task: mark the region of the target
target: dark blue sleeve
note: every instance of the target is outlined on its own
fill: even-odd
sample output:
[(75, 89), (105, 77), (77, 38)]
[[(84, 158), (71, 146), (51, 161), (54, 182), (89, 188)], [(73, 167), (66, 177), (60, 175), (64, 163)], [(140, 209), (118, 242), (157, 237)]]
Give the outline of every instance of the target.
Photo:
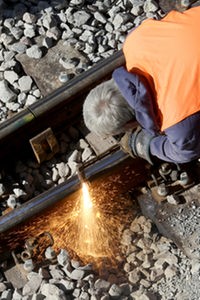
[(159, 129), (156, 119), (153, 107), (151, 94), (142, 80), (140, 75), (131, 73), (126, 70), (125, 67), (120, 67), (113, 72), (112, 76), (116, 83), (119, 89), (123, 96), (129, 104), (135, 111), (135, 115), (136, 119), (143, 129), (152, 135), (158, 135)]
[(177, 163), (186, 163), (199, 158), (200, 156), (200, 131), (199, 127), (200, 121), (200, 112), (192, 115), (180, 122), (176, 124), (165, 130), (165, 135), (159, 135), (151, 140), (150, 146), (150, 150), (151, 154), (165, 161)]
[(135, 111), (136, 119), (145, 133), (152, 136), (150, 144), (150, 151), (152, 155), (157, 157), (162, 160), (175, 163), (187, 163), (200, 157), (200, 131), (199, 127), (200, 121), (200, 112), (193, 115), (176, 124), (165, 130), (163, 134), (160, 133), (158, 124), (156, 120), (156, 116), (153, 108), (153, 104), (151, 95), (141, 79), (139, 75), (128, 72), (124, 67), (120, 67), (113, 72), (113, 77), (122, 94), (129, 104)]

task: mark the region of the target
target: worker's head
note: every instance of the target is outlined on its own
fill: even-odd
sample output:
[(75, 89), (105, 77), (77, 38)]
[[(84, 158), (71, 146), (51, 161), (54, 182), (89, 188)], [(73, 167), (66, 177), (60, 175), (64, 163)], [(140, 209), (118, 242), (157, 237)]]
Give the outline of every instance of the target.
[(83, 115), (85, 124), (90, 131), (102, 136), (106, 136), (117, 135), (125, 131), (127, 125), (130, 121), (135, 120), (134, 115), (134, 111), (129, 105), (123, 97), (113, 79), (112, 79), (98, 85), (92, 90), (90, 92), (85, 100), (83, 107)]

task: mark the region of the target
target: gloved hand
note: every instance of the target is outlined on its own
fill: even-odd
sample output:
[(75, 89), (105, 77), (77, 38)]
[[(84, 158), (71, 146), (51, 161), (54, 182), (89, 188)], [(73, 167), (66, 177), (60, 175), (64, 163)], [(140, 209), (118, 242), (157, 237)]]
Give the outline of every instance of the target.
[(121, 139), (120, 142), (121, 147), (123, 151), (127, 153), (132, 157), (140, 157), (146, 160), (151, 164), (153, 164), (152, 159), (150, 152), (150, 143), (153, 137), (144, 132), (141, 127), (136, 127), (138, 128), (134, 131), (128, 132), (127, 131)]
[(123, 151), (128, 154), (132, 157), (135, 157), (134, 153), (132, 152), (131, 143), (131, 137), (133, 133), (133, 131), (127, 131), (122, 137), (119, 142), (120, 146), (120, 147), (122, 150)]

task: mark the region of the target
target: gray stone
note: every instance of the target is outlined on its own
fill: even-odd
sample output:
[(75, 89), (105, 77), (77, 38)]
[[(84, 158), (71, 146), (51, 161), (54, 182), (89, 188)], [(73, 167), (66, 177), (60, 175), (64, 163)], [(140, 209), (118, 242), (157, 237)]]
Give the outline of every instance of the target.
[(22, 297), (22, 293), (21, 289), (15, 288), (13, 295), (13, 299), (17, 300), (21, 300), (23, 296)]
[(43, 54), (41, 49), (38, 45), (34, 45), (32, 46), (26, 50), (26, 53), (28, 57), (32, 58), (39, 59), (41, 58)]
[(91, 15), (85, 11), (84, 10), (80, 10), (78, 11), (73, 14), (74, 20), (74, 24), (76, 27), (80, 27), (88, 22), (88, 21), (91, 17)]
[(156, 12), (158, 10), (159, 6), (157, 2), (153, 0), (146, 0), (144, 4), (144, 7), (143, 8), (145, 13), (152, 12)]
[(120, 13), (116, 15), (115, 16), (112, 23), (113, 23), (115, 29), (119, 29), (120, 27), (128, 21), (129, 17), (128, 15), (123, 13)]
[(23, 289), (23, 296), (30, 295), (31, 295), (37, 292), (39, 289), (41, 285), (42, 279), (42, 277), (36, 273), (35, 273), (25, 285)]
[(74, 269), (70, 274), (70, 278), (74, 280), (79, 280), (83, 278), (85, 274), (85, 271), (80, 269)]
[(59, 175), (58, 170), (54, 167), (52, 170), (52, 181), (55, 182), (59, 179)]
[(105, 24), (107, 21), (106, 17), (101, 13), (97, 11), (94, 13), (94, 15), (95, 19), (99, 21), (101, 23)]
[(134, 3), (134, 4), (131, 10), (131, 13), (136, 16), (140, 15), (143, 11), (143, 7), (144, 1), (142, 0), (137, 1), (139, 2)]
[(0, 62), (4, 61), (4, 49), (1, 49), (0, 52)]
[(7, 61), (13, 59), (16, 53), (13, 51), (4, 51), (3, 55), (4, 53), (4, 59)]
[(7, 200), (7, 206), (13, 209), (15, 208), (17, 203), (16, 200), (16, 196), (11, 194), (11, 196), (10, 194)]
[(86, 147), (82, 153), (82, 161), (84, 162), (89, 160), (93, 157), (93, 153), (94, 154), (92, 149), (88, 147), (87, 148)]
[(82, 291), (80, 295), (80, 299), (83, 300), (90, 300), (90, 296), (87, 292), (83, 291)]
[(120, 297), (122, 293), (122, 289), (116, 284), (112, 284), (108, 292), (110, 296), (115, 298), (116, 297), (120, 298), (118, 297)]
[(5, 20), (3, 24), (4, 26), (10, 29), (13, 27), (14, 27), (15, 22), (14, 18), (9, 18), (5, 19)]
[(21, 42), (17, 42), (11, 45), (10, 48), (12, 50), (16, 52), (21, 54), (26, 52), (27, 46), (25, 44), (20, 41)]
[(6, 47), (14, 42), (14, 37), (11, 35), (4, 33), (3, 32), (0, 36), (0, 42), (4, 44), (5, 46)]
[(33, 95), (28, 95), (26, 99), (26, 106), (30, 106), (31, 105), (37, 101), (37, 98)]
[(33, 90), (33, 94), (32, 92), (33, 96), (35, 96), (36, 98), (40, 98), (41, 97), (41, 93), (39, 89), (37, 89)]
[(64, 292), (59, 288), (56, 285), (52, 284), (44, 283), (41, 287), (41, 292), (45, 297), (46, 295), (47, 299), (62, 300), (66, 300), (66, 297)]
[(36, 36), (35, 30), (34, 27), (29, 25), (31, 27), (26, 27), (24, 30), (24, 36), (30, 38), (32, 38)]
[(60, 282), (61, 286), (65, 287), (64, 288), (64, 291), (68, 293), (69, 291), (73, 291), (75, 288), (75, 282), (70, 280), (65, 279), (61, 279)]
[(75, 6), (77, 5), (81, 5), (80, 6), (84, 4), (84, 0), (71, 0), (70, 3), (71, 4)]
[(14, 27), (10, 29), (11, 34), (13, 35), (16, 40), (18, 40), (22, 37), (23, 33), (23, 30), (20, 28), (18, 28)]
[(29, 76), (23, 76), (19, 79), (18, 84), (19, 82), (19, 87), (21, 92), (25, 92), (25, 93), (30, 91), (32, 86), (33, 82), (32, 78)]
[(49, 14), (45, 14), (47, 15), (43, 16), (42, 21), (43, 26), (47, 29), (49, 29), (53, 27), (56, 27), (57, 26), (57, 22), (53, 15)]
[(22, 18), (24, 22), (30, 24), (34, 24), (36, 22), (37, 18), (35, 15), (28, 12), (25, 12)]
[(24, 262), (23, 267), (27, 272), (31, 272), (34, 268), (34, 264), (32, 259), (28, 259)]
[(60, 280), (64, 278), (64, 271), (63, 271), (57, 267), (56, 266), (52, 266), (50, 269), (50, 273), (53, 279), (56, 280)]
[(56, 254), (54, 249), (53, 248), (49, 246), (45, 251), (45, 256), (46, 258), (51, 260), (52, 259), (56, 257)]
[(136, 284), (140, 281), (141, 277), (141, 273), (139, 269), (136, 269), (134, 270), (130, 272), (129, 272), (128, 276), (130, 283), (135, 284)]
[(5, 283), (1, 282), (0, 283), (0, 293), (1, 293), (7, 289), (7, 287)]
[(104, 292), (108, 291), (111, 285), (110, 282), (107, 281), (103, 279), (97, 279), (94, 284), (95, 289), (102, 291), (106, 291)]
[(1, 93), (0, 96), (0, 100), (4, 103), (11, 102), (17, 98), (17, 96), (8, 86), (8, 82), (5, 80), (1, 80), (0, 83), (0, 89)]
[(80, 296), (81, 290), (80, 288), (75, 288), (73, 291), (72, 295), (76, 298), (78, 298)]
[(18, 103), (24, 105), (26, 102), (26, 93), (24, 92), (20, 92), (22, 93), (18, 94), (17, 99)]
[(69, 175), (70, 171), (69, 167), (66, 163), (62, 162), (61, 162), (57, 164), (56, 163), (57, 170), (58, 168), (58, 173), (60, 177), (67, 177)]
[(47, 30), (46, 35), (47, 37), (52, 38), (57, 41), (60, 37), (61, 36), (61, 32), (58, 28), (54, 26)]
[(3, 291), (1, 295), (1, 299), (4, 300), (12, 300), (12, 296), (13, 292), (11, 289), (6, 289), (8, 290)]
[(7, 70), (4, 72), (4, 78), (11, 84), (12, 84), (16, 81), (18, 80), (19, 76), (15, 71), (9, 70), (11, 71)]

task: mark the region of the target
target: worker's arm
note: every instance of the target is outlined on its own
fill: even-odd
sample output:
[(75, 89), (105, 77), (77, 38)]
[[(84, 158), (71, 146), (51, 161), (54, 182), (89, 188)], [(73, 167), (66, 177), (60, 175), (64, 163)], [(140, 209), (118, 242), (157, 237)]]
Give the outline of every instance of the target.
[(135, 111), (136, 119), (141, 126), (141, 129), (137, 135), (137, 142), (132, 140), (132, 146), (139, 142), (140, 146), (141, 145), (140, 141), (145, 140), (145, 148), (141, 149), (149, 152), (150, 153), (144, 152), (141, 156), (137, 148), (133, 155), (140, 156), (146, 159), (150, 155), (155, 156), (162, 160), (175, 163), (185, 163), (200, 157), (200, 132), (199, 128), (200, 120), (200, 112), (189, 117), (175, 125), (167, 129), (164, 134), (160, 133), (156, 117), (154, 112), (152, 99), (150, 93), (137, 74), (133, 74), (126, 71), (125, 67), (120, 67), (113, 72), (113, 77), (125, 99)]
[(137, 74), (133, 74), (127, 71), (124, 67), (120, 67), (113, 72), (112, 76), (116, 83), (121, 93), (126, 100), (129, 104), (134, 110), (136, 119), (141, 126), (150, 134), (155, 135), (159, 132), (159, 127), (157, 123), (157, 118), (154, 111), (152, 99), (150, 91), (144, 83), (141, 76)]
[(148, 132), (139, 126), (137, 130), (133, 130), (133, 132), (127, 132), (122, 138), (120, 142), (122, 149), (126, 152), (133, 157), (140, 157), (146, 160), (151, 164), (152, 164), (156, 161), (155, 156), (161, 160), (174, 163), (186, 163), (196, 159), (200, 158), (200, 131), (197, 126), (200, 122), (200, 113), (198, 113), (173, 126), (166, 130), (167, 135), (157, 135), (157, 136), (148, 134)]
[(186, 163), (191, 161), (200, 157), (200, 132), (199, 128), (200, 120), (200, 112), (194, 114), (173, 126), (165, 130), (165, 135), (159, 135), (151, 139), (150, 146), (150, 153), (155, 156), (165, 161), (177, 163)]

